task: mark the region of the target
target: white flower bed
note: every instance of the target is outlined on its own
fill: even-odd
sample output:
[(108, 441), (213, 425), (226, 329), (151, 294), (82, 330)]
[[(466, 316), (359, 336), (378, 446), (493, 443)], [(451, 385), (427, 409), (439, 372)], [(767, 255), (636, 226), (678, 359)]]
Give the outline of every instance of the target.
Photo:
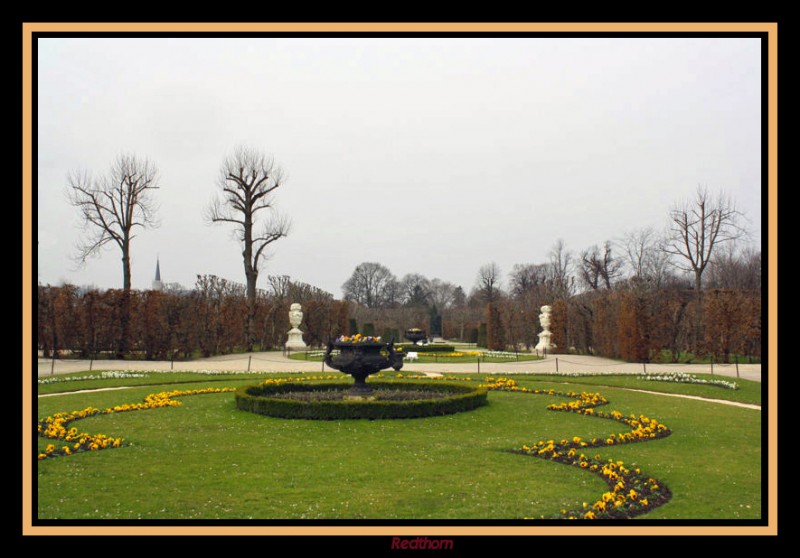
[(678, 383), (701, 384), (712, 385), (733, 390), (739, 389), (737, 383), (720, 380), (711, 380), (701, 379), (686, 373), (678, 372), (674, 373), (656, 373), (637, 376), (637, 379), (648, 381), (657, 381)]
[(118, 371), (104, 371), (99, 374), (92, 374), (75, 377), (60, 377), (53, 376), (36, 380), (38, 385), (44, 385), (56, 383), (78, 381), (94, 380), (113, 379), (142, 378), (149, 376), (146, 372)]
[(505, 351), (484, 351), (481, 356), (493, 358), (497, 358), (516, 359), (519, 354), (511, 352)]

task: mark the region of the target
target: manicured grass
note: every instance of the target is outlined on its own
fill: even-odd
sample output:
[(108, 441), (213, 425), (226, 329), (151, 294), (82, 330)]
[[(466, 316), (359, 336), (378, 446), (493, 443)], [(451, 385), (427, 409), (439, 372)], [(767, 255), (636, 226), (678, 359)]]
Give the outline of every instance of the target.
[[(673, 360), (672, 353), (668, 350), (663, 350), (652, 355), (650, 360), (654, 363), (673, 363), (700, 364), (710, 364), (712, 361), (712, 355), (698, 355), (688, 352), (682, 352), (678, 354), (677, 359)], [(740, 355), (730, 354), (727, 364), (735, 364), (737, 357), (739, 364), (761, 363), (760, 357), (749, 357), (746, 355)], [(713, 362), (720, 364), (722, 363), (721, 357), (716, 357)]]
[[(236, 410), (232, 393), (181, 397), (182, 406), (94, 417), (73, 423), (84, 431), (125, 437), (131, 446), (38, 461), (38, 516), (43, 519), (163, 518), (398, 519), (514, 519), (552, 515), (563, 508), (572, 509), (596, 500), (607, 488), (599, 477), (575, 468), (505, 451), (540, 439), (605, 436), (624, 428), (620, 423), (569, 413), (547, 411), (545, 406), (565, 398), (492, 391), (489, 406), (456, 415), (419, 419), (375, 421), (314, 421), (273, 419)], [(671, 488), (673, 500), (641, 518), (722, 519), (760, 517), (760, 411), (631, 392), (612, 387), (597, 388), (583, 378), (558, 378), (558, 383), (517, 376), (526, 387), (600, 391), (611, 401), (604, 409), (654, 416), (674, 430), (671, 437), (651, 442), (595, 449), (590, 452), (636, 465)], [(100, 407), (136, 402), (159, 389), (147, 387), (119, 391), (73, 394), (39, 399), (39, 416), (91, 406)], [(213, 387), (245, 385), (254, 380), (207, 378)], [(703, 386), (664, 384), (690, 393)], [(193, 382), (169, 387), (191, 389), (204, 386)], [(658, 382), (639, 382), (636, 387), (647, 389)], [(720, 395), (738, 393), (718, 388)], [(50, 441), (39, 439), (40, 449)]]

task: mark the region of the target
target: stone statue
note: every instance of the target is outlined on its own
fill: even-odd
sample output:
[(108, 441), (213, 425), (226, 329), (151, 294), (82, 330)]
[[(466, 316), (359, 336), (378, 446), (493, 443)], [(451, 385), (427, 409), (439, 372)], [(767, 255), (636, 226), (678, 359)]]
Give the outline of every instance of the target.
[(288, 333), (288, 339), (285, 346), (287, 350), (302, 350), (307, 347), (302, 337), (303, 333), (299, 328), (302, 321), (303, 315), (301, 305), (297, 303), (293, 303), (290, 307), (289, 316), (289, 321), (292, 328)]
[(539, 320), (542, 327), (542, 332), (538, 335), (539, 341), (535, 348), (538, 351), (545, 352), (550, 351), (557, 347), (551, 341), (552, 332), (549, 329), (551, 322), (550, 317), (552, 309), (549, 305), (541, 306), (541, 312), (539, 316)]
[(298, 328), (302, 321), (303, 315), (301, 305), (298, 303), (294, 303), (290, 305), (289, 317), (290, 325), (294, 328)]

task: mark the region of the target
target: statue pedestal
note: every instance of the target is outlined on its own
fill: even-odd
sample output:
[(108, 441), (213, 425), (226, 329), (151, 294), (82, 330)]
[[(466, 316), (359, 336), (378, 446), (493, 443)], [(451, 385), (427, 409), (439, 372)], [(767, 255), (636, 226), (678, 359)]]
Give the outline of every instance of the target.
[(543, 332), (539, 334), (539, 341), (534, 349), (540, 352), (551, 352), (555, 346), (550, 342), (551, 332), (547, 331), (543, 331)]
[(293, 350), (303, 350), (307, 348), (307, 346), (303, 340), (302, 336), (303, 332), (296, 327), (293, 327), (288, 333), (288, 339), (285, 345), (286, 349)]

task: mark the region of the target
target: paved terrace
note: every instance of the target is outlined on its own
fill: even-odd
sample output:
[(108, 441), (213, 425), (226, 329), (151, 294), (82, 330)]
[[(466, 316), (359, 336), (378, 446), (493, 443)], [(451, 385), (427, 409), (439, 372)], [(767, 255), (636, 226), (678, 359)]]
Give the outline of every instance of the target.
[[(185, 362), (97, 360), (91, 362), (91, 370), (145, 370), (158, 372), (211, 370), (218, 371), (288, 372), (323, 372), (323, 363), (289, 359), (280, 352), (259, 352), (253, 353), (219, 356)], [(573, 372), (642, 374), (644, 370), (643, 364), (621, 362), (599, 357), (580, 355), (550, 355), (543, 360), (531, 361), (520, 361), (510, 360), (505, 363), (456, 364), (450, 363), (428, 364), (405, 363), (403, 372), (417, 372), (429, 374), (456, 372), (490, 374)], [(38, 358), (38, 376), (88, 371), (90, 367), (90, 360), (55, 360)], [(712, 373), (711, 364), (646, 364), (647, 373), (683, 372), (688, 373)], [(738, 364), (739, 377), (761, 382), (761, 364)], [(712, 374), (728, 377), (737, 377), (737, 366), (714, 364)]]

